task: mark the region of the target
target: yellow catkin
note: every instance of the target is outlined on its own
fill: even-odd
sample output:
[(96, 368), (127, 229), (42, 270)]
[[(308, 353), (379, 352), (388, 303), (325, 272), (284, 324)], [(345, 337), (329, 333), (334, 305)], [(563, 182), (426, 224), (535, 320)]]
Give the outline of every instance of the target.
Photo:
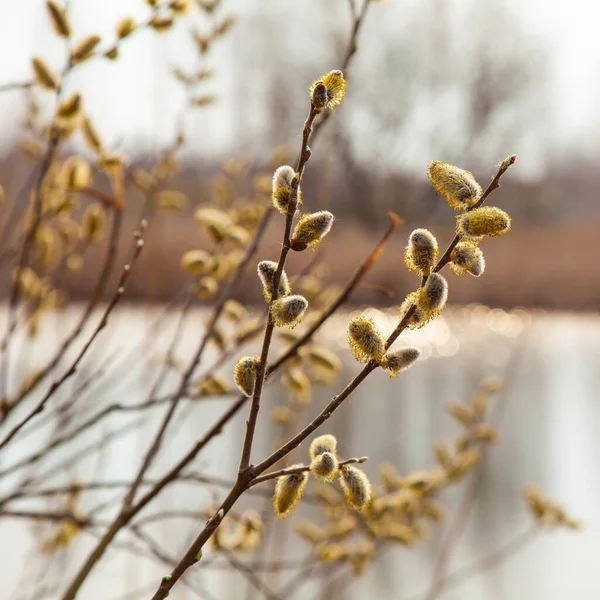
[(82, 220), (80, 238), (89, 243), (94, 243), (102, 240), (106, 227), (106, 213), (103, 207), (100, 204), (96, 203), (88, 206), (84, 213)]
[[(344, 98), (346, 90), (346, 83), (342, 71), (334, 70), (314, 81), (309, 88), (309, 94), (311, 101), (315, 98), (319, 102), (320, 106), (315, 106), (318, 110), (322, 107), (332, 109), (339, 105)], [(320, 99), (323, 93), (321, 84), (325, 86), (326, 98), (325, 104)]]
[(189, 198), (184, 193), (173, 190), (165, 190), (158, 192), (155, 196), (155, 203), (157, 208), (163, 210), (169, 210), (178, 211), (184, 209), (189, 203)]
[(61, 177), (63, 182), (67, 189), (72, 190), (80, 190), (89, 186), (90, 184), (92, 175), (89, 163), (83, 158), (79, 156), (72, 156), (67, 159), (64, 164), (61, 171)]
[(351, 320), (348, 327), (348, 339), (350, 348), (354, 357), (360, 362), (366, 363), (373, 359), (377, 360), (381, 359), (385, 350), (385, 341), (381, 332), (373, 320), (364, 316), (360, 316)]
[(321, 481), (326, 482), (332, 481), (336, 474), (338, 469), (338, 460), (336, 456), (333, 452), (323, 452), (313, 458), (310, 464), (310, 473), (316, 478)]
[(169, 30), (173, 24), (173, 17), (169, 16), (163, 16), (155, 15), (149, 20), (148, 24), (150, 27), (159, 33), (163, 33)]
[(98, 154), (102, 152), (102, 143), (100, 137), (95, 128), (89, 117), (83, 117), (81, 124), (81, 132), (83, 136), (84, 141), (88, 147), (91, 151)]
[(37, 84), (46, 89), (55, 90), (58, 88), (58, 78), (41, 58), (35, 56), (32, 60), (32, 64), (35, 80)]
[(60, 5), (53, 0), (47, 0), (46, 5), (52, 26), (56, 34), (67, 39), (71, 34), (71, 27), (63, 6)]
[(234, 380), (236, 385), (242, 393), (249, 397), (254, 393), (254, 389), (257, 373), (257, 367), (259, 362), (256, 358), (248, 356), (243, 356), (238, 361), (234, 369)]
[(217, 293), (219, 289), (218, 283), (214, 277), (208, 276), (203, 276), (198, 282), (196, 286), (196, 296), (201, 300), (207, 300), (213, 298)]
[(339, 478), (346, 500), (349, 504), (358, 510), (361, 510), (370, 504), (372, 497), (372, 490), (371, 485), (365, 473), (360, 469), (352, 465), (345, 465), (339, 469), (340, 473)]
[(223, 308), (223, 316), (233, 322), (238, 323), (244, 320), (247, 316), (248, 312), (244, 306), (239, 302), (233, 299), (228, 299)]
[(428, 277), (426, 283), (419, 291), (417, 303), (419, 308), (427, 314), (439, 311), (445, 307), (448, 295), (448, 285), (446, 279), (438, 273), (431, 273)]
[(300, 322), (308, 306), (307, 300), (303, 296), (295, 294), (284, 297), (273, 302), (270, 308), (270, 314), (276, 326), (281, 327), (286, 326), (294, 328)]
[(455, 275), (462, 276), (468, 273), (476, 277), (482, 275), (485, 269), (485, 260), (482, 252), (475, 241), (460, 241), (451, 253), (451, 260), (449, 267)]
[(292, 180), (296, 174), (295, 170), (286, 164), (277, 168), (273, 176), (272, 183), (272, 190), (271, 199), (272, 205), (281, 213), (286, 215), (291, 208), (292, 192)]
[(181, 269), (186, 272), (195, 275), (201, 275), (211, 273), (214, 269), (215, 263), (214, 259), (207, 251), (198, 249), (200, 250), (192, 250), (185, 253), (183, 255), (180, 262)]
[(100, 43), (101, 39), (98, 35), (90, 35), (78, 43), (73, 49), (71, 53), (71, 58), (74, 63), (83, 62), (92, 56), (97, 45)]
[(496, 207), (488, 206), (480, 207), (457, 217), (457, 233), (463, 237), (477, 239), (486, 236), (492, 237), (504, 235), (510, 231), (511, 225), (511, 218), (507, 213)]
[(320, 211), (315, 213), (305, 214), (301, 217), (296, 225), (292, 235), (291, 244), (292, 250), (301, 251), (307, 248), (314, 249), (319, 243), (330, 231), (334, 220), (334, 215), (327, 211)]
[[(262, 283), (263, 287), (263, 294), (267, 302), (270, 303), (273, 289), (273, 280), (277, 269), (278, 263), (271, 261), (261, 261), (257, 267), (257, 272)], [(284, 270), (282, 271), (278, 288), (278, 298), (281, 298), (290, 294), (291, 290), (288, 278)]]
[(73, 119), (80, 115), (81, 111), (82, 103), (82, 99), (80, 93), (74, 93), (60, 104), (57, 109), (57, 116), (62, 119)]
[(332, 434), (325, 434), (320, 436), (319, 436), (312, 441), (309, 448), (309, 456), (312, 461), (316, 457), (325, 452), (336, 454), (337, 450), (337, 439)]
[(428, 275), (435, 264), (439, 253), (437, 240), (433, 234), (426, 229), (416, 229), (410, 234), (408, 244), (405, 249), (404, 256), (405, 265), (409, 271), (416, 271)]
[(416, 348), (402, 348), (400, 349), (387, 351), (380, 363), (381, 368), (391, 377), (396, 377), (401, 372), (411, 367), (416, 362), (420, 355), (420, 351)]
[(127, 37), (136, 30), (136, 22), (133, 18), (124, 18), (118, 21), (115, 28), (116, 34), (119, 39), (123, 39)]
[(455, 210), (465, 210), (473, 206), (479, 199), (482, 193), (482, 189), (470, 172), (464, 170), (449, 164), (434, 160), (429, 164), (427, 172), (430, 181), (436, 192), (444, 198), (449, 206)]
[[(292, 512), (304, 493), (308, 480), (309, 476), (307, 472), (302, 473), (287, 475), (277, 478), (273, 500), (273, 505), (275, 513), (279, 518), (285, 518)], [(293, 464), (291, 468), (303, 466)]]
[(318, 367), (331, 372), (339, 372), (342, 368), (342, 363), (336, 354), (327, 347), (319, 345), (311, 345), (307, 351), (307, 357), (310, 363)]

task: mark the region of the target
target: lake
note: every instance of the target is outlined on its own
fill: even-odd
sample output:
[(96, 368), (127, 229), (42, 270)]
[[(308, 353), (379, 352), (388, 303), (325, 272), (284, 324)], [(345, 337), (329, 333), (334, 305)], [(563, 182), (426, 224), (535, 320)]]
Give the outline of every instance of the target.
[[(530, 527), (531, 519), (521, 495), (524, 485), (533, 482), (584, 524), (580, 532), (560, 530), (540, 534), (519, 553), (442, 594), (445, 600), (487, 599), (492, 600), (598, 600), (600, 584), (596, 571), (600, 554), (600, 444), (597, 433), (600, 429), (600, 316), (518, 310), (506, 312), (481, 306), (454, 308), (425, 329), (404, 334), (400, 339), (421, 349), (421, 360), (395, 380), (375, 371), (322, 429), (336, 435), (342, 456), (369, 456), (363, 468), (375, 483), (378, 463), (389, 461), (404, 475), (434, 465), (433, 443), (441, 438), (451, 443), (460, 433), (460, 427), (443, 409), (449, 401), (467, 401), (485, 378), (500, 377), (505, 388), (492, 403), (502, 418), (498, 445), (486, 454), (484, 474), (464, 533), (452, 551), (448, 566), (449, 575), (511, 543)], [(79, 393), (82, 414), (89, 415), (113, 402), (134, 403), (145, 399), (176, 322), (157, 308), (126, 306), (116, 313), (75, 376), (54, 399), (61, 403)], [(424, 597), (443, 538), (464, 495), (468, 481), (441, 496), (450, 509), (445, 525), (435, 528), (431, 539), (409, 549), (387, 549), (360, 579), (332, 567), (331, 578), (307, 574), (293, 598), (328, 598), (343, 588), (340, 598), (414, 599)], [(36, 463), (28, 475), (35, 476), (67, 461), (52, 477), (53, 486), (79, 480), (116, 481), (128, 478), (137, 466), (164, 410), (163, 406), (143, 413), (145, 420), (138, 425), (140, 414), (116, 413), (96, 429)], [(51, 585), (55, 579), (64, 582), (89, 551), (92, 537), (82, 533), (65, 552), (51, 557), (38, 555), (39, 529), (23, 519), (0, 520), (0, 578), (3, 598), (32, 598), (31, 592), (47, 582), (49, 598), (59, 597)], [(122, 547), (105, 558), (79, 596), (85, 599), (150, 598), (151, 589), (168, 570)], [(151, 528), (153, 538), (169, 556), (181, 556), (204, 518), (199, 511), (222, 498), (226, 490), (216, 486), (201, 488), (179, 485), (160, 495), (142, 516), (165, 510), (198, 511), (197, 519), (169, 519)], [(174, 419), (168, 440), (150, 474), (156, 477), (187, 451), (231, 401), (221, 399), (191, 403)], [(222, 480), (232, 480), (237, 469), (245, 410), (195, 460), (194, 471)], [(20, 376), (42, 365), (78, 315), (71, 313), (50, 318), (36, 346), (21, 341), (11, 353), (13, 375), (8, 387), (16, 388)], [(343, 359), (344, 371), (331, 389), (316, 389), (304, 419), (317, 412), (358, 369), (344, 341), (349, 313), (332, 318), (320, 336)], [(190, 582), (206, 591), (205, 598), (251, 598), (245, 577), (217, 565), (214, 569), (195, 567)], [(269, 386), (260, 417), (254, 454), (257, 459), (269, 451), (278, 432), (268, 416), (273, 406), (285, 402), (287, 391), (277, 382)], [(49, 423), (11, 445), (0, 461), (1, 470), (27, 456), (49, 435), (68, 430), (74, 424), (67, 420), (58, 425)], [(309, 547), (292, 536), (289, 521), (275, 521), (271, 548), (287, 548), (288, 557), (306, 556)], [(200, 338), (205, 314), (191, 312), (175, 356), (185, 362)], [(115, 512), (115, 489), (84, 495), (83, 510), (106, 503), (95, 515), (105, 521)], [(283, 589), (293, 574), (292, 570), (266, 578), (272, 591)], [(373, 316), (387, 332), (393, 328), (395, 314), (372, 310)], [(130, 421), (136, 428), (113, 442), (111, 435)], [(21, 479), (9, 476), (0, 481), (1, 496)], [(253, 495), (244, 504), (262, 510), (269, 501)], [(178, 586), (171, 598), (196, 598), (189, 588)], [(104, 440), (103, 452), (86, 457), (84, 448)], [(84, 385), (87, 377), (100, 366), (107, 374)], [(171, 372), (161, 393), (167, 393), (179, 379)], [(58, 506), (51, 502), (26, 504), (31, 510)], [(220, 371), (231, 382), (231, 358)], [(311, 506), (300, 504), (299, 514), (310, 515)], [(252, 344), (243, 354), (258, 353), (258, 343)], [(209, 564), (214, 553), (207, 548), (204, 559)], [(217, 359), (213, 347), (205, 364)], [(305, 447), (295, 460), (304, 460)]]

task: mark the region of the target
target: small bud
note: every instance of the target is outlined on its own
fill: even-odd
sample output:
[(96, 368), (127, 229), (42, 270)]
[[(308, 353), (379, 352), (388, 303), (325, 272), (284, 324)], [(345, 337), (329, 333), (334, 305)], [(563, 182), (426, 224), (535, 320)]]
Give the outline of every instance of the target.
[(291, 240), (292, 249), (299, 251), (308, 248), (313, 249), (331, 229), (334, 219), (333, 214), (327, 211), (320, 211), (315, 213), (305, 214), (302, 216), (296, 225)]
[(98, 158), (96, 162), (97, 168), (107, 173), (116, 173), (123, 168), (126, 162), (126, 157), (120, 154), (116, 153), (102, 153)]
[(418, 307), (426, 313), (438, 311), (442, 309), (446, 304), (448, 293), (448, 285), (446, 279), (438, 273), (431, 273), (428, 277), (424, 286), (420, 289), (418, 297)]
[(434, 235), (426, 229), (416, 229), (410, 234), (408, 243), (404, 253), (404, 261), (406, 266), (409, 271), (418, 271), (424, 274), (428, 275), (433, 267), (438, 256), (438, 242)]
[(183, 210), (189, 203), (188, 196), (181, 192), (173, 190), (164, 190), (157, 193), (154, 198), (156, 207), (157, 209), (166, 210), (175, 210), (173, 211)]
[(356, 360), (367, 364), (371, 359), (380, 360), (385, 350), (385, 341), (381, 332), (377, 326), (371, 318), (360, 316), (351, 320), (348, 327), (348, 340), (350, 348)]
[(485, 271), (485, 260), (482, 252), (475, 241), (464, 241), (458, 243), (452, 252), (449, 267), (455, 275), (462, 276), (468, 273), (478, 278)]
[(214, 258), (207, 252), (203, 250), (192, 250), (183, 254), (180, 263), (181, 269), (190, 274), (198, 275), (212, 272), (214, 268)]
[(281, 425), (287, 425), (292, 422), (293, 412), (288, 406), (278, 405), (272, 409), (271, 414), (271, 418), (274, 423)]
[(65, 187), (69, 190), (80, 190), (90, 185), (91, 177), (91, 170), (90, 166), (86, 160), (79, 156), (72, 156), (67, 159), (62, 167), (61, 176), (64, 182)]
[(61, 6), (53, 0), (47, 0), (46, 5), (53, 29), (57, 35), (66, 38), (70, 37), (71, 33), (71, 28), (63, 6)]
[(443, 442), (437, 442), (434, 447), (435, 452), (437, 461), (439, 465), (445, 469), (449, 469), (452, 463), (452, 459), (450, 451), (447, 445)]
[(227, 238), (228, 233), (233, 226), (233, 222), (231, 218), (227, 213), (212, 207), (204, 207), (197, 209), (194, 215), (196, 221), (203, 226), (210, 237), (217, 243), (222, 241)]
[(50, 69), (42, 59), (38, 57), (34, 57), (32, 60), (32, 64), (35, 80), (37, 84), (46, 89), (55, 90), (58, 88), (58, 80), (55, 74)]
[(123, 39), (130, 35), (136, 28), (136, 21), (132, 18), (124, 18), (117, 22), (116, 27), (116, 34), (119, 39)]
[(292, 194), (292, 190), (291, 186), (293, 177), (296, 174), (294, 169), (286, 164), (277, 168), (274, 174), (272, 182), (272, 191), (271, 200), (274, 207), (282, 214), (287, 214), (289, 210), (295, 210), (295, 206), (291, 207)]
[(350, 505), (359, 510), (369, 505), (371, 501), (372, 493), (371, 485), (365, 473), (358, 468), (351, 465), (346, 465), (340, 468), (340, 474), (339, 478), (341, 486), (344, 492), (346, 500)]
[(235, 383), (242, 393), (249, 397), (253, 396), (257, 373), (257, 367), (259, 362), (256, 358), (248, 356), (243, 356), (238, 361), (234, 369), (234, 379)]
[(316, 345), (311, 345), (307, 351), (307, 357), (310, 363), (317, 367), (318, 367), (327, 371), (335, 373), (341, 371), (342, 367), (342, 363), (335, 353), (324, 346)]
[[(339, 105), (342, 101), (345, 95), (346, 87), (346, 82), (341, 71), (335, 70), (314, 81), (309, 88), (309, 94), (315, 108), (321, 108), (323, 107), (331, 109)], [(322, 95), (321, 86), (325, 86), (326, 100), (322, 107), (314, 103), (313, 99), (322, 102)]]
[(458, 403), (449, 403), (446, 408), (447, 412), (452, 416), (460, 423), (464, 426), (468, 427), (475, 423), (476, 418), (475, 411), (471, 407), (464, 404)]
[(332, 434), (325, 434), (314, 439), (311, 443), (309, 449), (309, 456), (312, 462), (314, 458), (325, 452), (335, 454), (337, 450), (337, 440)]
[(80, 43), (75, 46), (71, 53), (71, 60), (75, 63), (82, 62), (88, 59), (93, 53), (96, 46), (100, 43), (101, 39), (98, 35), (90, 35), (82, 40)]
[(400, 372), (409, 368), (414, 364), (420, 355), (420, 351), (416, 348), (403, 348), (397, 350), (389, 351), (384, 355), (380, 363), (381, 368), (391, 377), (396, 377)]
[(295, 400), (298, 404), (305, 405), (310, 401), (311, 391), (311, 383), (309, 379), (303, 371), (295, 367), (290, 369), (282, 378), (283, 385), (292, 393)]
[(170, 16), (163, 16), (155, 15), (149, 20), (148, 25), (160, 34), (169, 30), (173, 24), (173, 18)]
[(328, 99), (327, 94), (327, 88), (325, 84), (321, 82), (317, 82), (312, 90), (311, 99), (311, 103), (315, 109), (320, 109), (324, 108), (326, 104)]
[(85, 117), (82, 121), (81, 126), (81, 130), (84, 140), (86, 144), (90, 150), (96, 153), (100, 153), (102, 150), (102, 143), (100, 139), (99, 135), (96, 130), (89, 118)]
[(213, 298), (217, 293), (219, 289), (218, 284), (215, 278), (209, 276), (205, 276), (200, 279), (197, 284), (196, 289), (196, 296), (201, 300), (207, 300)]
[(59, 105), (57, 109), (57, 116), (63, 119), (72, 119), (76, 117), (80, 114), (82, 102), (81, 95), (77, 93), (74, 93), (68, 98)]
[(298, 324), (305, 312), (308, 306), (308, 302), (302, 295), (290, 295), (274, 301), (270, 308), (271, 315), (275, 324), (279, 327), (286, 326), (293, 327)]
[(446, 163), (433, 160), (428, 166), (427, 174), (430, 181), (436, 192), (444, 198), (449, 206), (455, 210), (465, 210), (473, 206), (479, 199), (482, 193), (482, 189), (471, 173), (467, 171)]
[(105, 57), (110, 60), (117, 60), (119, 56), (119, 51), (118, 46), (114, 45), (106, 51), (104, 53), (104, 57)]
[(480, 207), (457, 217), (457, 231), (459, 235), (469, 238), (479, 238), (483, 236), (500, 236), (506, 234), (511, 229), (511, 218), (507, 213), (496, 207), (484, 206), (486, 207)]
[[(302, 496), (306, 487), (309, 476), (307, 472), (302, 473), (287, 475), (278, 478), (276, 483), (273, 501), (274, 510), (276, 515), (280, 518), (285, 518), (291, 513)], [(292, 468), (301, 466), (303, 465), (292, 465)]]
[(515, 163), (516, 159), (516, 155), (511, 155), (502, 161), (501, 165), (503, 169), (508, 169), (511, 165)]
[[(257, 271), (263, 286), (263, 294), (267, 302), (271, 301), (273, 279), (277, 269), (278, 263), (271, 261), (262, 261), (258, 264)], [(286, 273), (284, 270), (281, 274), (278, 290), (278, 298), (284, 297), (290, 294), (291, 290)]]
[(338, 469), (338, 460), (335, 454), (331, 452), (322, 452), (311, 461), (310, 470), (314, 477), (323, 482), (330, 482), (334, 477)]
[(228, 299), (223, 308), (223, 316), (231, 321), (235, 323), (239, 323), (247, 317), (247, 311), (245, 307), (239, 302), (233, 299)]
[(103, 237), (106, 224), (106, 213), (100, 204), (96, 203), (90, 205), (85, 211), (82, 218), (80, 238), (86, 242), (91, 243), (100, 241)]

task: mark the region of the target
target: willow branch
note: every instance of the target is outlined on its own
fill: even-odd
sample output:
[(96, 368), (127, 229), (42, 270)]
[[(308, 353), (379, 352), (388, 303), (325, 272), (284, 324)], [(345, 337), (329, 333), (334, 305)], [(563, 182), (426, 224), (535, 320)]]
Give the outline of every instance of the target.
[[(98, 325), (71, 365), (65, 372), (62, 377), (51, 384), (47, 392), (33, 409), (29, 412), (27, 416), (11, 429), (11, 430), (0, 443), (0, 450), (5, 447), (22, 428), (32, 419), (38, 414), (43, 411), (46, 404), (52, 396), (70, 377), (74, 375), (79, 364), (99, 334), (106, 326), (110, 315), (124, 294), (126, 284), (130, 276), (132, 270), (132, 266), (139, 256), (143, 247), (143, 241), (140, 230), (136, 234), (136, 240), (132, 257), (130, 263), (126, 264), (123, 269), (118, 282), (116, 291), (106, 308)], [(146, 225), (142, 224), (141, 229)]]

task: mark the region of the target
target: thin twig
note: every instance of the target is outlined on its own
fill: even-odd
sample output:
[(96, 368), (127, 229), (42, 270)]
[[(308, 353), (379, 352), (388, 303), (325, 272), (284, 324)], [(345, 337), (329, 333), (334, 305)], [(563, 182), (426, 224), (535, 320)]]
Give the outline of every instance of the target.
[(65, 372), (62, 377), (51, 384), (47, 392), (34, 408), (29, 412), (27, 416), (11, 429), (11, 430), (0, 443), (0, 450), (5, 447), (22, 428), (32, 419), (38, 414), (43, 411), (47, 402), (52, 396), (76, 371), (79, 364), (94, 341), (99, 334), (106, 326), (110, 315), (124, 294), (126, 284), (130, 276), (132, 270), (132, 266), (137, 259), (143, 247), (143, 241), (141, 232), (145, 224), (141, 224), (140, 231), (136, 232), (136, 240), (132, 256), (130, 263), (125, 265), (120, 276), (115, 294), (107, 306), (98, 325), (71, 365)]
[[(249, 485), (249, 488), (261, 483), (275, 479), (283, 476), (302, 473), (310, 471), (310, 465), (300, 465), (302, 466), (290, 467), (259, 476), (253, 479)], [(339, 468), (349, 464), (360, 464), (365, 462), (369, 458), (365, 456), (363, 457), (346, 459), (346, 460), (339, 462)]]

